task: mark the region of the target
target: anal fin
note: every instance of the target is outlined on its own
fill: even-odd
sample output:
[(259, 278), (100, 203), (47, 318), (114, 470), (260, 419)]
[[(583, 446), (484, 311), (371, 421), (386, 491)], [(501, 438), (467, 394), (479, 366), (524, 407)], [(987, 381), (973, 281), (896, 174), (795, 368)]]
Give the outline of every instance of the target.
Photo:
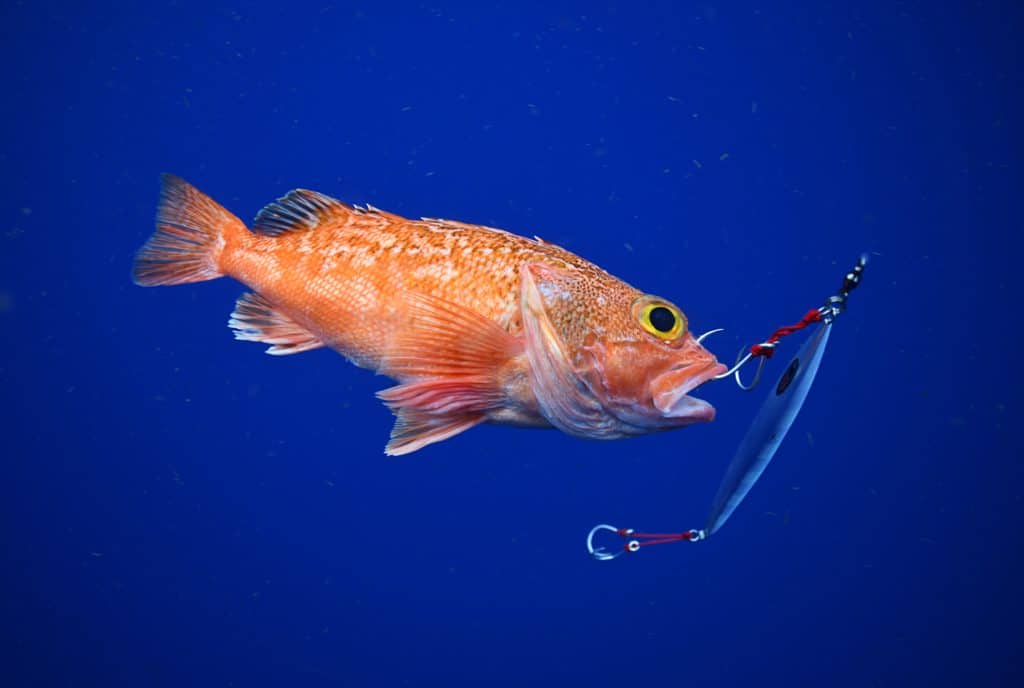
[(271, 303), (258, 294), (250, 292), (242, 295), (237, 302), (228, 324), (234, 331), (235, 338), (239, 340), (260, 342), (272, 345), (265, 352), (271, 355), (289, 355), (323, 347), (324, 343), (320, 339), (274, 307)]

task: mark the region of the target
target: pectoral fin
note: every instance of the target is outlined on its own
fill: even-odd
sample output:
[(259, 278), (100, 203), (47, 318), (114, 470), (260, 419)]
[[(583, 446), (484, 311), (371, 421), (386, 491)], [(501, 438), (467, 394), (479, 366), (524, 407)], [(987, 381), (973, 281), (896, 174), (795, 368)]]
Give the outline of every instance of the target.
[(503, 365), (522, 350), (520, 341), (489, 319), (472, 310), (433, 296), (414, 293), (407, 298), (402, 324), (389, 345), (378, 372), (397, 379), (404, 383), (379, 392), (378, 396), (396, 415), (397, 419), (385, 452), (390, 455), (409, 453), (429, 444), (446, 439), (484, 421), (489, 410), (500, 408), (505, 398), (497, 376)]

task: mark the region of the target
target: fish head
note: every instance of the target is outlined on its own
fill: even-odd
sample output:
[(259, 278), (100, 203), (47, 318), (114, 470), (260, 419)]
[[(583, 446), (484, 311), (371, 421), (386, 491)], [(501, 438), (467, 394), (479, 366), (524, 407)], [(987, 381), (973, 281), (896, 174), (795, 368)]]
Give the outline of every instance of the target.
[(688, 393), (727, 369), (691, 335), (684, 313), (668, 300), (641, 292), (607, 274), (535, 264), (524, 266), (521, 276), (521, 308), (526, 345), (534, 391), (543, 414), (554, 426), (581, 437), (610, 438), (655, 432), (713, 420), (716, 410), (708, 403)]

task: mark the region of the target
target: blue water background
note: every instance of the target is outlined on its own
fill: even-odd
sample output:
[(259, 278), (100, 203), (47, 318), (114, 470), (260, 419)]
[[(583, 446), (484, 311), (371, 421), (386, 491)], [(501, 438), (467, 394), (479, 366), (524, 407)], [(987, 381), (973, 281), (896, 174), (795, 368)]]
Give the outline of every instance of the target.
[[(1021, 12), (1011, 3), (668, 3), (183, 3), (5, 3), (0, 116), (0, 401), (2, 408), (0, 623), (4, 686), (911, 686), (1022, 685), (1022, 461), (1019, 345)], [(604, 565), (586, 557), (582, 536), (596, 522), (658, 530), (700, 527), (725, 466), (762, 398), (720, 383), (704, 392), (720, 411), (714, 424), (621, 442), (583, 442), (557, 432), (483, 427), (405, 458), (382, 456), (392, 418), (372, 394), (389, 383), (325, 350), (276, 359), (232, 338), (225, 321), (243, 287), (231, 280), (146, 290), (129, 283), (130, 258), (152, 230), (159, 172), (183, 175), (243, 218), (298, 185), (409, 216), (449, 217), (543, 236), (682, 306), (696, 330), (727, 327), (709, 343), (722, 359), (821, 302), (863, 249), (874, 253), (866, 278), (837, 326), (809, 403), (762, 481), (716, 539), (698, 545), (672, 544)]]

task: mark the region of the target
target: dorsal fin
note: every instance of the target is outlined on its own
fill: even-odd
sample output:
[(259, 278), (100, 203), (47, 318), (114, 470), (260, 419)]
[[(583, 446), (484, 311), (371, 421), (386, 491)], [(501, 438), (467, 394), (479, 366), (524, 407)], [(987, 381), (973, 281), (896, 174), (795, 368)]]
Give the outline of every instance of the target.
[(353, 208), (342, 202), (320, 193), (304, 189), (295, 189), (276, 201), (264, 207), (256, 216), (252, 229), (256, 232), (266, 235), (274, 236), (289, 232), (308, 230), (320, 225), (326, 217), (335, 214), (346, 214), (355, 212)]

